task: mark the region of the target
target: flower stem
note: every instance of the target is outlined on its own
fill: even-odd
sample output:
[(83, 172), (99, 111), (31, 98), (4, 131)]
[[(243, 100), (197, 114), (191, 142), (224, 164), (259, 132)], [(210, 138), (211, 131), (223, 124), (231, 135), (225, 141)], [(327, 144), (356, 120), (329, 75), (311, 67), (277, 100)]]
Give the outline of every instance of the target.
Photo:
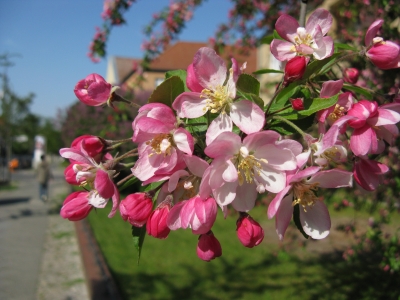
[(301, 9), (300, 13), (299, 24), (301, 27), (305, 27), (305, 20), (307, 5), (308, 0), (301, 0)]
[(273, 116), (270, 118), (281, 121), (287, 124), (297, 131), (298, 133), (302, 135), (303, 138), (305, 134), (303, 130), (302, 130), (296, 125), (292, 122), (280, 116)]

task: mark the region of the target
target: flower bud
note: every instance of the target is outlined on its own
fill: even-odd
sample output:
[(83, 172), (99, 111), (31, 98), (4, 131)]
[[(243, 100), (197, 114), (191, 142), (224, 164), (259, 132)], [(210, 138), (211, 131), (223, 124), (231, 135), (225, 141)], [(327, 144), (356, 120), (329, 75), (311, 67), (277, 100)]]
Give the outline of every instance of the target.
[(76, 85), (74, 90), (75, 94), (79, 100), (87, 105), (92, 106), (99, 106), (107, 103), (112, 91), (112, 86), (101, 76), (94, 73), (89, 75), (84, 79), (79, 81)]
[(373, 64), (379, 68), (384, 70), (389, 69), (400, 68), (400, 47), (396, 44), (390, 41), (382, 41), (376, 43), (366, 52), (366, 56), (370, 59)]
[(89, 156), (93, 158), (97, 161), (100, 161), (102, 157), (103, 151), (105, 147), (105, 141), (100, 138), (96, 136), (90, 135), (84, 135), (76, 138), (71, 144), (71, 148), (81, 151), (85, 151)]
[(146, 230), (148, 234), (156, 238), (162, 239), (166, 239), (171, 229), (167, 226), (167, 217), (169, 212), (171, 208), (171, 200), (167, 199), (161, 203), (150, 215), (147, 222)]
[(221, 246), (219, 242), (211, 231), (208, 232), (208, 233), (200, 235), (199, 238), (197, 248), (197, 254), (199, 258), (205, 261), (210, 261), (222, 255), (222, 250)]
[(297, 80), (301, 79), (304, 74), (306, 68), (307, 62), (306, 58), (303, 56), (297, 56), (288, 61), (285, 67), (284, 80), (284, 82), (286, 85)]
[(73, 168), (74, 164), (69, 164), (64, 171), (64, 173), (65, 179), (68, 184), (74, 185), (78, 185), (80, 184), (76, 179), (76, 173)]
[(78, 221), (84, 219), (90, 212), (93, 206), (89, 204), (88, 198), (89, 194), (88, 192), (77, 191), (69, 195), (64, 201), (63, 205), (61, 209), (60, 214), (63, 218), (68, 219), (71, 221)]
[(304, 103), (302, 98), (297, 98), (293, 99), (290, 99), (291, 104), (293, 109), (297, 111), (300, 111), (305, 109), (304, 107)]
[(343, 73), (343, 79), (344, 81), (349, 83), (354, 84), (358, 81), (359, 76), (359, 72), (358, 69), (354, 68), (346, 68)]
[(247, 213), (243, 213), (237, 222), (237, 235), (241, 243), (246, 247), (251, 248), (260, 244), (264, 237), (264, 232), (261, 226), (251, 217)]
[(142, 227), (147, 221), (152, 211), (152, 207), (153, 205), (151, 197), (146, 193), (135, 193), (129, 195), (123, 200), (121, 202), (119, 206), (121, 215), (124, 220), (128, 222), (137, 227)]

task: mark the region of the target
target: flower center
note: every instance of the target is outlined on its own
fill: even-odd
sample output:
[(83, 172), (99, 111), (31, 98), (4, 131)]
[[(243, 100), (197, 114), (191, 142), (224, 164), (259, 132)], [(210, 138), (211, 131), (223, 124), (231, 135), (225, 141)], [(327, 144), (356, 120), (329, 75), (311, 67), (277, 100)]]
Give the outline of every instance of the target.
[(172, 136), (171, 134), (163, 133), (156, 136), (150, 141), (146, 142), (146, 144), (151, 146), (153, 148), (153, 152), (150, 156), (154, 154), (162, 154), (162, 152), (165, 156), (171, 154), (171, 149), (173, 145)]
[(238, 174), (238, 181), (241, 186), (245, 181), (248, 183), (252, 183), (256, 174), (260, 176), (261, 168), (262, 168), (261, 161), (268, 163), (266, 160), (256, 158), (254, 155), (250, 154), (246, 147), (242, 146), (240, 149), (239, 153), (236, 157)]
[(213, 91), (206, 89), (202, 90), (201, 98), (202, 97), (207, 98), (206, 101), (206, 106), (204, 107), (204, 111), (209, 111), (212, 113), (217, 113), (221, 111), (223, 112), (226, 105), (231, 102), (226, 86), (217, 86), (215, 90)]
[(303, 182), (298, 182), (293, 185), (294, 199), (292, 205), (300, 204), (303, 208), (306, 213), (306, 209), (307, 205), (312, 207), (315, 203), (315, 202), (319, 200), (315, 193), (318, 189), (318, 183), (314, 183), (310, 184)]
[(333, 112), (329, 114), (328, 119), (333, 122), (334, 122), (343, 116), (344, 116), (345, 112), (345, 108), (341, 106), (338, 104), (336, 104)]
[(303, 45), (301, 44), (311, 47), (313, 43), (313, 39), (309, 33), (307, 33), (305, 28), (301, 27), (300, 26), (297, 30), (297, 34), (298, 34), (294, 39), (296, 46)]

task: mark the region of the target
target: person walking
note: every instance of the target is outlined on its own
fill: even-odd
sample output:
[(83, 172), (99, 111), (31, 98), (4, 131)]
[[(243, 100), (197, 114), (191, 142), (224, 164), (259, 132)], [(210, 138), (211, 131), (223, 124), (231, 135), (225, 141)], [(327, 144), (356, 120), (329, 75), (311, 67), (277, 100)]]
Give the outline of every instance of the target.
[(39, 194), (41, 200), (46, 201), (48, 200), (48, 183), (52, 175), (49, 163), (46, 161), (46, 157), (43, 153), (40, 158), (41, 160), (38, 165), (37, 168), (37, 177), (39, 184)]

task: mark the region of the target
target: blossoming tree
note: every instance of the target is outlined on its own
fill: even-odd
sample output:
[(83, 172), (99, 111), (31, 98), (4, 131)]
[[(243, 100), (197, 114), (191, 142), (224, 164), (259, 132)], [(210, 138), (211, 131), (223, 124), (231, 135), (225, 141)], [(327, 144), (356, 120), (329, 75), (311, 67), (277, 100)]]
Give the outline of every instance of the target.
[[(164, 81), (153, 91), (146, 104), (140, 107), (133, 123), (131, 135), (127, 139), (115, 141), (89, 135), (77, 137), (68, 148), (61, 149), (59, 154), (71, 162), (64, 174), (70, 184), (83, 186), (86, 191), (75, 192), (67, 197), (61, 210), (61, 216), (72, 221), (84, 219), (93, 208), (104, 208), (112, 198), (111, 218), (119, 211), (122, 218), (132, 224), (138, 247), (142, 245), (145, 234), (162, 239), (178, 228), (191, 229), (193, 234), (198, 235), (197, 255), (201, 260), (209, 261), (222, 255), (222, 248), (212, 230), (219, 209), (226, 216), (229, 210), (237, 211), (237, 237), (245, 247), (255, 247), (263, 241), (264, 233), (259, 223), (250, 216), (259, 195), (273, 195), (265, 217), (275, 220), (277, 237), (282, 240), (291, 219), (306, 238), (322, 239), (329, 235), (331, 224), (328, 208), (317, 192), (326, 189), (351, 187), (354, 181), (365, 190), (374, 191), (390, 168), (376, 159), (393, 143), (398, 135), (397, 124), (400, 120), (400, 99), (397, 92), (389, 99), (354, 84), (357, 70), (347, 68), (342, 75), (332, 69), (344, 61), (350, 62), (355, 57), (360, 57), (378, 69), (386, 70), (400, 67), (400, 46), (379, 36), (383, 20), (373, 21), (365, 34), (365, 45), (358, 48), (337, 43), (328, 35), (333, 19), (329, 11), (318, 7), (304, 20), (305, 10), (303, 5), (301, 22), (286, 13), (277, 18), (273, 35), (269, 40), (272, 54), (285, 65), (284, 70), (262, 70), (256, 73), (271, 72), (284, 73), (271, 99), (261, 99), (259, 92), (261, 83), (233, 58), (228, 64), (211, 48), (199, 48), (187, 70), (167, 71)], [(118, 87), (113, 87), (97, 74), (91, 74), (77, 83), (74, 91), (79, 100), (90, 106), (113, 105), (117, 102), (129, 102), (117, 94)], [(137, 181), (142, 182), (143, 190), (128, 195), (120, 202), (120, 190)], [(122, 143), (128, 143), (132, 150), (112, 156), (111, 151)], [(118, 182), (114, 179), (119, 171), (130, 167), (130, 175)], [(128, 157), (137, 158), (133, 166), (122, 163)], [(197, 1), (188, 1), (187, 5), (195, 5)]]

